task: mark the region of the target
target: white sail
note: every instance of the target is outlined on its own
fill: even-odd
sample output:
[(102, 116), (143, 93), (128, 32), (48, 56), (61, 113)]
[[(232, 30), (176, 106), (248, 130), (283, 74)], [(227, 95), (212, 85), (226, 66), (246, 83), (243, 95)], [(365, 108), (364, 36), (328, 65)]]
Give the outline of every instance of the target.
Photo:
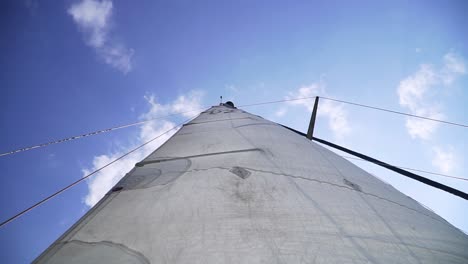
[(431, 211), (405, 195), (334, 153), (275, 123), (227, 105), (219, 105), (211, 108), (186, 125), (162, 146), (136, 166), (89, 212), (37, 259), (36, 263), (468, 263), (468, 236)]

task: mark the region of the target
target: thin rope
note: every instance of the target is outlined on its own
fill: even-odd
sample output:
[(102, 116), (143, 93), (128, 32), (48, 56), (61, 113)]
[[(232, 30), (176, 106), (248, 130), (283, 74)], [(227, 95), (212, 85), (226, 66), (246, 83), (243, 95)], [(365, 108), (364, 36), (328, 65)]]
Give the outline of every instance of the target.
[[(468, 193), (459, 190), (424, 177), (392, 165), (363, 154), (344, 147), (327, 141), (316, 137), (312, 137), (312, 141), (313, 140), (328, 146), (358, 157), (369, 161), (373, 163), (386, 168), (393, 171), (417, 181), (452, 194), (456, 196), (460, 197), (468, 201)], [(303, 134), (302, 132), (299, 133)]]
[[(417, 169), (407, 167), (392, 165), (399, 168), (404, 169), (420, 172), (421, 172), (434, 175), (446, 177), (461, 180), (468, 181), (468, 179), (466, 178), (458, 177), (445, 174), (437, 173), (429, 171)], [(346, 156), (340, 156), (347, 159), (350, 159), (362, 161), (369, 162), (369, 161), (362, 159), (354, 157)]]
[(239, 107), (248, 107), (262, 105), (269, 104), (280, 103), (292, 101), (302, 100), (311, 99), (315, 99), (316, 97), (317, 96), (312, 96), (310, 97), (306, 97), (294, 98), (281, 100), (271, 101), (257, 103), (241, 105), (237, 106)]
[(357, 106), (373, 109), (392, 113), (402, 115), (428, 120), (443, 123), (467, 128), (468, 126), (468, 125), (464, 124), (447, 121), (421, 116), (403, 112), (388, 109), (372, 106), (357, 103), (341, 100), (325, 97), (319, 97), (324, 99), (338, 102)]
[[(198, 109), (179, 113), (175, 113), (170, 115), (162, 116), (151, 119), (118, 126), (95, 131), (79, 135), (44, 143), (31, 146), (14, 150), (8, 152), (0, 153), (0, 157), (14, 154), (20, 152), (26, 151), (51, 145), (65, 142), (82, 138), (99, 134), (113, 131), (119, 129), (125, 128), (138, 125), (159, 119), (191, 112), (200, 110), (201, 108)], [(466, 128), (468, 127), (468, 125), (426, 117), (398, 111), (362, 104), (347, 101), (326, 97), (319, 97), (324, 99), (353, 105), (371, 109), (383, 111), (392, 113), (402, 115), (433, 121)], [(317, 96), (312, 96), (308, 97), (304, 97), (287, 99), (248, 104), (237, 106), (240, 107), (247, 107), (270, 104), (279, 103), (302, 100), (313, 99)]]
[(32, 150), (38, 148), (40, 148), (55, 144), (63, 143), (69, 141), (75, 140), (86, 137), (91, 136), (97, 135), (103, 133), (110, 132), (116, 130), (133, 126), (139, 125), (156, 120), (173, 116), (192, 112), (207, 108), (205, 107), (189, 111), (171, 114), (169, 115), (156, 117), (151, 119), (141, 121), (123, 125), (113, 127), (99, 130), (75, 136), (73, 136), (57, 140), (39, 144), (14, 150), (0, 154), (0, 157), (10, 155), (21, 152), (26, 151)]
[(193, 117), (180, 123), (168, 130), (148, 141), (142, 144), (117, 158), (103, 166), (97, 169), (85, 176), (66, 186), (36, 203), (18, 213), (4, 221), (0, 224), (0, 228), (5, 225), (23, 215), (51, 199), (69, 189), (87, 179), (107, 167), (118, 161), (134, 152), (157, 139), (173, 130), (182, 125), (186, 122), (192, 119)]

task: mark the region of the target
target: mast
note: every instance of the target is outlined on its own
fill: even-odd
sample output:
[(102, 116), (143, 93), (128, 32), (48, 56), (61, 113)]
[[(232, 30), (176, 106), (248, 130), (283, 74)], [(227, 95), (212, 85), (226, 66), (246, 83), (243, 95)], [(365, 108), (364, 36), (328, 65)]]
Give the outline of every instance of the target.
[(300, 135), (275, 123), (234, 107), (231, 101), (212, 107), (184, 126), (162, 146), (138, 164), (109, 191), (101, 201), (35, 260), (36, 263), (301, 263), (313, 262), (325, 263), (468, 263), (468, 236), (431, 211), (343, 158)]

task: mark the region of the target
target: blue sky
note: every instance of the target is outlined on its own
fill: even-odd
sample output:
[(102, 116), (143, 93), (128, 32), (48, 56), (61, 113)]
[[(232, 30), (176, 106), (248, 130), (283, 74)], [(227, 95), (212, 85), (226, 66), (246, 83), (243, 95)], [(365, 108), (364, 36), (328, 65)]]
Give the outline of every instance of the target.
[[(0, 86), (1, 152), (112, 126), (182, 111), (195, 110), (203, 106), (218, 104), (220, 94), (239, 105), (316, 94), (467, 124), (468, 80), (468, 22), (466, 1), (393, 1), (386, 3), (371, 1), (278, 1), (78, 1), (27, 1), (1, 1), (0, 6), (1, 35)], [(467, 129), (427, 122), (321, 100), (316, 135), (394, 164), (467, 178)], [(109, 133), (0, 158), (3, 184), (0, 194), (0, 219), (5, 219), (126, 151), (191, 116), (187, 114)], [(139, 152), (0, 229), (1, 256), (5, 263), (26, 263), (32, 260), (89, 209), (113, 183), (149, 152), (163, 142), (166, 136)], [(354, 162), (430, 208), (460, 229), (468, 231), (468, 202), (363, 162)], [(251, 107), (244, 109), (306, 132), (313, 100), (292, 103)], [(468, 192), (467, 182), (428, 175), (422, 175)]]

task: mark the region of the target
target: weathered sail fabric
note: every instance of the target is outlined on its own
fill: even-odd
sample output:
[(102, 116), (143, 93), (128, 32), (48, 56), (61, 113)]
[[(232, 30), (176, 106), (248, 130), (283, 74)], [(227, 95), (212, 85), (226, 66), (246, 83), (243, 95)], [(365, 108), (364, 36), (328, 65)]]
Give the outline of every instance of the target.
[(213, 107), (186, 125), (163, 145), (134, 168), (87, 214), (37, 259), (36, 263), (468, 263), (468, 236), (437, 215), (397, 190), (332, 152), (277, 124), (235, 108), (223, 105)]

